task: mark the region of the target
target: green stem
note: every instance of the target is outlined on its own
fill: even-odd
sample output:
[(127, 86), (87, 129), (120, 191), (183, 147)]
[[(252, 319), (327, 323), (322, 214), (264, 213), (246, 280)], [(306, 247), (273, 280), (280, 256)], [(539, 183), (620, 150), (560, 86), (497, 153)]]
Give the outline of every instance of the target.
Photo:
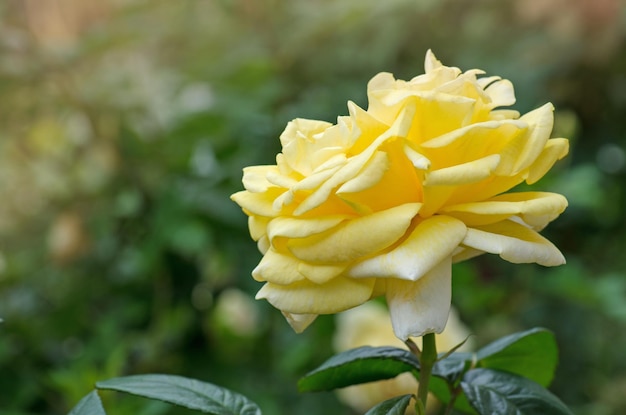
[(420, 407), (426, 408), (428, 393), (428, 387), (432, 369), (437, 359), (437, 354), (435, 338), (435, 333), (430, 333), (423, 336), (423, 344), (420, 359), (420, 370), (418, 392), (417, 397), (421, 404)]

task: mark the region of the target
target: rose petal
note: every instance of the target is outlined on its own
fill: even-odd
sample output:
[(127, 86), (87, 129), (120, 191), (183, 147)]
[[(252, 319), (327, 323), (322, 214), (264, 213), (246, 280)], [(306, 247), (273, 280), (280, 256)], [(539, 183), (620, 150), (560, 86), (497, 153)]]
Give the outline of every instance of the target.
[(318, 314), (295, 314), (282, 311), (282, 313), (286, 320), (296, 333), (301, 333), (317, 318)]
[(529, 172), (527, 180), (526, 180), (528, 184), (533, 184), (543, 177), (547, 173), (557, 160), (559, 160), (566, 156), (569, 150), (569, 140), (562, 138), (549, 139), (542, 152), (535, 161), (529, 168)]
[(433, 163), (438, 168), (452, 166), (481, 158), (493, 154), (500, 154), (502, 159), (498, 171), (503, 170), (505, 165), (511, 165), (507, 169), (512, 171), (514, 163), (525, 142), (523, 134), (526, 128), (526, 124), (517, 120), (503, 120), (501, 121), (489, 121), (473, 124), (454, 130), (422, 143), (423, 152)]
[(419, 280), (414, 282), (397, 279), (388, 279), (387, 284), (387, 292), (386, 296), (395, 336), (404, 341), (409, 337), (418, 337), (428, 333), (441, 333), (445, 327), (451, 306), (451, 258), (447, 257)]
[(248, 215), (252, 214), (260, 216), (270, 217), (274, 217), (280, 214), (280, 210), (275, 210), (273, 206), (275, 199), (285, 193), (285, 189), (273, 187), (262, 193), (254, 193), (247, 191), (241, 191), (234, 194), (229, 197), (240, 206)]
[(554, 108), (552, 104), (548, 103), (539, 108), (528, 113), (522, 116), (519, 120), (528, 123), (528, 128), (526, 144), (518, 156), (514, 171), (517, 172), (530, 166), (542, 152), (550, 136), (553, 126), (553, 122), (554, 118), (553, 114)]
[(499, 164), (500, 160), (500, 155), (494, 154), (473, 161), (433, 171), (427, 173), (424, 182), (424, 186), (457, 186), (480, 181), (490, 176)]
[(499, 222), (512, 216), (519, 215), (528, 224), (536, 228), (542, 228), (561, 214), (567, 206), (567, 200), (560, 194), (544, 192), (517, 192), (503, 194), (486, 201), (461, 204), (444, 207), (441, 211), (459, 219), (469, 226), (476, 226)]
[(411, 221), (420, 209), (420, 203), (410, 203), (348, 221), (343, 225), (322, 234), (300, 239), (291, 239), (287, 245), (291, 252), (298, 258), (306, 262), (330, 264), (348, 262), (369, 254), (381, 251), (396, 242), (406, 231)]
[(285, 312), (299, 314), (331, 314), (351, 308), (361, 304), (370, 299), (375, 282), (375, 279), (354, 279), (342, 277), (337, 277), (324, 284), (318, 284), (305, 280), (288, 285), (279, 285), (268, 282), (257, 292), (256, 299), (265, 299), (275, 307)]
[(505, 106), (510, 106), (515, 104), (516, 100), (513, 85), (509, 80), (504, 79), (500, 79), (490, 84), (484, 91), (490, 96), (492, 102), (490, 106), (492, 108), (500, 107)]
[(565, 259), (559, 250), (549, 241), (533, 230), (510, 220), (506, 220), (498, 223), (472, 228), (468, 228), (466, 236), (462, 243), (467, 246), (482, 251), (497, 254), (502, 258), (513, 263), (536, 263), (546, 266), (555, 266), (565, 264)]
[(263, 165), (261, 166), (251, 166), (243, 168), (243, 176), (242, 181), (245, 189), (254, 193), (261, 193), (266, 191), (270, 187), (276, 187), (267, 178), (268, 173), (277, 172), (276, 166), (267, 166)]
[(390, 252), (362, 261), (348, 270), (348, 276), (356, 278), (370, 278), (368, 277), (399, 279), (415, 281), (421, 278), (445, 258), (450, 256), (466, 235), (466, 226), (460, 221), (451, 217), (437, 215), (423, 221), (416, 227), (408, 238)]
[(334, 216), (319, 217), (310, 219), (306, 219), (287, 217), (278, 217), (271, 220), (267, 226), (267, 234), (271, 241), (278, 237), (295, 238), (302, 238), (321, 233), (333, 228), (350, 216), (343, 215), (332, 215)]
[(354, 193), (363, 191), (377, 184), (381, 180), (385, 173), (389, 168), (389, 159), (386, 153), (378, 150), (358, 174), (357, 176), (344, 183), (337, 191), (338, 194), (343, 193)]
[(323, 284), (342, 274), (348, 266), (347, 264), (331, 265), (310, 264), (305, 262), (300, 262), (297, 267), (298, 272), (307, 279), (317, 284)]
[(249, 230), (251, 237), (254, 241), (257, 241), (267, 233), (267, 226), (269, 222), (269, 218), (268, 218), (253, 215), (248, 217), (248, 224)]
[(271, 248), (265, 252), (262, 259), (252, 272), (253, 278), (258, 281), (266, 281), (274, 284), (287, 285), (295, 282), (305, 280), (304, 276), (298, 272), (298, 266), (300, 261), (290, 255), (279, 252)]

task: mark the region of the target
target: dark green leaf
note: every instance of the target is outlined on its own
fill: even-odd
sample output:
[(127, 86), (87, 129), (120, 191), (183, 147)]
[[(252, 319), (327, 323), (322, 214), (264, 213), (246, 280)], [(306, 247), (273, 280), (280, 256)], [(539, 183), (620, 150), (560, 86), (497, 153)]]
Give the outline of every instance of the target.
[(558, 359), (558, 350), (554, 336), (550, 331), (542, 328), (536, 328), (504, 337), (488, 345), (477, 352), (478, 367), (502, 370), (517, 374), (530, 379), (544, 386), (548, 386), (553, 378)]
[(79, 401), (77, 405), (70, 411), (69, 415), (106, 415), (106, 414), (99, 396), (98, 397), (97, 391), (94, 390)]
[(368, 411), (365, 415), (404, 415), (406, 410), (413, 395), (408, 394), (401, 396), (395, 397), (385, 401), (375, 406)]
[(451, 382), (455, 381), (464, 371), (466, 367), (472, 360), (472, 353), (454, 353), (441, 360), (437, 361), (433, 367), (432, 374), (445, 379)]
[(463, 390), (469, 402), (480, 414), (519, 415), (572, 415), (571, 411), (555, 396), (536, 382), (508, 372), (488, 369), (474, 369), (466, 373), (461, 384)]
[(98, 389), (114, 390), (148, 398), (154, 399), (215, 415), (260, 415), (261, 411), (257, 405), (242, 395), (212, 384), (179, 376), (152, 374), (116, 378), (96, 383)]
[(392, 347), (372, 347), (366, 346), (344, 352), (333, 356), (319, 367), (305, 375), (298, 383), (299, 390), (303, 392), (330, 390), (356, 384), (391, 378), (403, 372), (412, 371), (416, 373), (419, 369), (419, 363), (414, 355), (403, 349)]

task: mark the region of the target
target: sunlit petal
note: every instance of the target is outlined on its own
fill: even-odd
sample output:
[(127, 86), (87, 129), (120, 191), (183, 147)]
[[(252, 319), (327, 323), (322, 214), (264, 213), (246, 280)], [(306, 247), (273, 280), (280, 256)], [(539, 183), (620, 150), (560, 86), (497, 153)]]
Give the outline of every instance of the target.
[(305, 280), (299, 281), (288, 286), (266, 283), (256, 295), (256, 299), (265, 299), (275, 307), (285, 312), (299, 314), (331, 314), (354, 307), (370, 299), (375, 282), (375, 279), (355, 279), (338, 277), (324, 284), (318, 284)]
[(411, 221), (418, 211), (421, 204), (412, 203), (403, 205), (348, 221), (331, 232), (300, 239), (293, 239), (288, 242), (289, 249), (295, 256), (306, 262), (330, 264), (348, 262), (373, 252), (377, 252), (388, 247), (398, 240), (406, 231)]
[(468, 228), (466, 236), (462, 243), (467, 246), (478, 250), (495, 254), (512, 263), (536, 263), (546, 266), (555, 266), (564, 264), (565, 260), (560, 251), (549, 241), (533, 230), (509, 220), (473, 228)]
[(445, 258), (449, 257), (465, 236), (466, 226), (459, 220), (446, 216), (434, 216), (420, 223), (406, 240), (389, 252), (363, 261), (352, 267), (348, 272), (349, 277), (364, 278), (372, 277), (401, 279), (415, 281), (421, 278)]

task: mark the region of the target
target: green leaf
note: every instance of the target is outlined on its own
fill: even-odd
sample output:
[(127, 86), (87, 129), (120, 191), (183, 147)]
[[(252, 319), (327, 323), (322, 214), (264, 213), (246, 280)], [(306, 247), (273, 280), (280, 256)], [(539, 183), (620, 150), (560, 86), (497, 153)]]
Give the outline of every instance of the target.
[(79, 401), (77, 405), (70, 411), (69, 415), (106, 415), (106, 414), (99, 396), (96, 390), (94, 390)]
[(298, 383), (298, 389), (303, 392), (330, 390), (356, 384), (391, 378), (409, 370), (416, 374), (419, 369), (419, 363), (416, 357), (407, 350), (393, 347), (372, 347), (366, 346), (340, 353), (332, 357), (316, 369), (305, 375)]
[(514, 373), (532, 380), (544, 386), (548, 386), (553, 378), (558, 360), (558, 348), (553, 333), (543, 328), (535, 328), (530, 330), (504, 337), (488, 345), (477, 352), (477, 367), (496, 369)]
[(489, 415), (493, 414), (506, 415), (572, 415), (571, 411), (555, 396), (539, 384), (523, 377), (511, 373), (488, 369), (475, 369), (467, 372), (464, 377), (461, 386), (469, 402), (480, 414)]
[(471, 353), (462, 353), (459, 352), (451, 354), (442, 360), (438, 360), (433, 367), (432, 374), (435, 376), (443, 378), (449, 382), (453, 382), (459, 378), (466, 369), (466, 368), (472, 360), (473, 354)]
[(365, 415), (404, 415), (406, 410), (413, 395), (408, 394), (389, 399), (375, 406), (368, 411)]
[(178, 376), (153, 374), (115, 378), (99, 382), (95, 385), (98, 389), (111, 390), (128, 393), (139, 396), (158, 400), (215, 415), (260, 415), (261, 411), (257, 405), (244, 396), (222, 387), (192, 379)]

